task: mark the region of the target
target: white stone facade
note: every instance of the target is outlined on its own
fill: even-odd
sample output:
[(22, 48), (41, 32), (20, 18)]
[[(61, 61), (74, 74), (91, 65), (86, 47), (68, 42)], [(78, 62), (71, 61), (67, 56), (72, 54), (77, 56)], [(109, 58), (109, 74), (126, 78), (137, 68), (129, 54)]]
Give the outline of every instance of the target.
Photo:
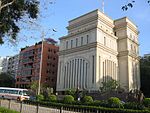
[(137, 28), (129, 19), (125, 17), (114, 21), (98, 10), (95, 10), (91, 12), (79, 17), (69, 21), (69, 26), (67, 27), (68, 31), (68, 35), (60, 38), (60, 42), (59, 63), (58, 67), (57, 86), (57, 91), (65, 91), (65, 90), (79, 87), (81, 89), (85, 89), (91, 91), (97, 91), (102, 84), (102, 82), (107, 82), (111, 78), (115, 79), (115, 80), (119, 81), (121, 86), (128, 90), (135, 88), (140, 88), (139, 70), (138, 43), (138, 33)]

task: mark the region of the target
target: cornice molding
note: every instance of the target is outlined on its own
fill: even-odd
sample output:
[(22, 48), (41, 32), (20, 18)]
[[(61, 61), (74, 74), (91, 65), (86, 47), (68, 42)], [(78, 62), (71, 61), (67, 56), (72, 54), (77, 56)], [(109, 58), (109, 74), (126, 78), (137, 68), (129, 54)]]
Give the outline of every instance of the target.
[(73, 34), (69, 34), (66, 36), (62, 36), (64, 37), (59, 38), (59, 40), (62, 40), (75, 36), (83, 33), (97, 28), (97, 25), (91, 25), (89, 28), (82, 30)]
[(136, 33), (138, 36), (139, 32), (134, 26), (127, 22), (123, 22), (123, 23), (116, 25), (115, 24), (114, 30), (117, 31), (122, 29), (126, 29), (129, 28), (135, 33)]
[(103, 17), (100, 15), (98, 15), (98, 20), (102, 21), (103, 23), (112, 28), (114, 28), (114, 24), (108, 21)]
[(98, 26), (98, 28), (97, 26), (98, 30), (100, 30), (110, 36), (115, 39), (118, 39), (118, 37), (117, 37), (113, 34), (111, 34), (104, 30)]
[(128, 50), (124, 51), (119, 52), (118, 57), (130, 56), (131, 57), (139, 60), (139, 56), (137, 54), (132, 52)]
[(125, 37), (118, 38), (118, 42), (121, 40), (127, 39), (131, 41), (137, 45), (138, 47), (139, 45), (139, 43), (133, 40), (128, 36), (123, 36)]
[(94, 43), (89, 43), (89, 44), (77, 47), (65, 50), (63, 50), (58, 53), (60, 55), (58, 56), (65, 55), (77, 52), (88, 50), (92, 48), (96, 48), (94, 49), (99, 48), (114, 55), (117, 55), (118, 53), (118, 52), (112, 49), (105, 46), (98, 42), (92, 42)]
[(95, 23), (97, 23), (98, 15), (94, 15), (96, 16), (90, 17), (85, 19), (70, 25), (66, 27), (69, 31), (70, 30), (76, 28), (76, 27), (84, 25), (91, 22), (96, 21)]

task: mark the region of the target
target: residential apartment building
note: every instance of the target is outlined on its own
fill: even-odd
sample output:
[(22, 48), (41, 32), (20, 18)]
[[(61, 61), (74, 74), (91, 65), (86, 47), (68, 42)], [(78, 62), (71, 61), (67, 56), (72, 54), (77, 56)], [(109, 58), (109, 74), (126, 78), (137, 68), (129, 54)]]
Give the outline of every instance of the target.
[(10, 56), (5, 56), (7, 57), (3, 58), (2, 65), (2, 72), (7, 73), (8, 69), (8, 64)]
[(126, 17), (121, 18), (116, 20), (113, 20), (99, 10), (95, 10), (93, 11), (69, 21), (69, 26), (67, 27), (68, 31), (68, 35), (60, 38), (59, 60), (57, 82), (57, 91), (62, 92), (68, 89), (76, 88), (85, 89), (89, 91), (98, 91), (101, 86), (102, 86), (102, 82), (106, 82), (112, 79), (119, 81), (121, 87), (128, 91), (132, 89), (140, 89), (140, 84), (139, 61), (139, 56), (138, 29), (136, 25)]
[(2, 73), (2, 67), (3, 57), (0, 57), (0, 73)]
[[(59, 48), (60, 47), (56, 46), (56, 42), (52, 39), (48, 39), (48, 40), (43, 42), (43, 45), (42, 42), (36, 43), (35, 45), (21, 49), (20, 54), (19, 63), (18, 74), (16, 77), (16, 87), (26, 88), (32, 83), (30, 82), (37, 81), (38, 83), (40, 75), (41, 77), (41, 84), (44, 84), (49, 87), (54, 89), (55, 91), (56, 87), (57, 74), (58, 56), (58, 52)], [(42, 64), (41, 66), (41, 62), (42, 60)], [(40, 74), (40, 70), (41, 68), (41, 72)]]
[(18, 68), (19, 58), (19, 54), (15, 55), (9, 58), (8, 61), (8, 65), (7, 72), (9, 72), (12, 76), (13, 74), (14, 79), (17, 75)]

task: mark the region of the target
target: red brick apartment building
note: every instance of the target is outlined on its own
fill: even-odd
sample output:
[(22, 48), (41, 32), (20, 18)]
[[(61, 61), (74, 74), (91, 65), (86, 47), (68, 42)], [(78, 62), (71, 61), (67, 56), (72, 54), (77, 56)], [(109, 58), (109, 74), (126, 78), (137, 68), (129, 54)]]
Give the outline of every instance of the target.
[[(38, 82), (39, 81), (40, 71), (41, 55), (42, 51), (42, 42), (39, 42), (32, 46), (24, 48), (21, 49), (20, 54), (19, 64), (18, 73), (16, 77), (16, 87), (24, 88), (28, 88), (31, 83), (31, 82), (36, 81)], [(51, 43), (44, 41), (43, 44), (42, 65), (41, 78), (41, 84), (44, 84), (49, 87), (54, 89), (55, 91), (56, 87), (57, 76), (58, 58), (58, 52), (59, 48), (55, 43)]]

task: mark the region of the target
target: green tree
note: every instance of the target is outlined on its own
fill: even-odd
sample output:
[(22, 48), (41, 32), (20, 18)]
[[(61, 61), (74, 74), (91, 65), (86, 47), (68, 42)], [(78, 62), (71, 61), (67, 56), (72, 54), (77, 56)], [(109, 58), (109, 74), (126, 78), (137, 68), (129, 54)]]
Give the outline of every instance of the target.
[(39, 8), (39, 6), (38, 8), (39, 2), (36, 0), (0, 0), (0, 44), (3, 44), (4, 42), (4, 37), (6, 37), (6, 36), (10, 38), (11, 39), (15, 40), (18, 33), (19, 33), (20, 29), (19, 25), (17, 23), (24, 20), (36, 19), (38, 15), (37, 16)]
[(34, 81), (32, 82), (31, 82), (30, 86), (31, 90), (36, 94), (34, 95), (37, 95), (38, 85), (38, 81)]
[(110, 91), (117, 90), (117, 89), (119, 86), (119, 85), (118, 81), (115, 80), (111, 78), (110, 80), (106, 82), (102, 82), (102, 87), (100, 87), (101, 92), (106, 92)]
[(1, 73), (0, 76), (0, 87), (15, 87), (15, 78), (10, 74), (12, 73)]
[(69, 89), (67, 90), (66, 91), (66, 95), (73, 95), (71, 96), (75, 97), (76, 89)]
[(141, 89), (144, 94), (146, 97), (150, 97), (150, 87), (149, 89), (150, 85), (150, 81), (149, 83), (150, 77), (150, 56), (148, 57), (142, 57), (140, 61), (140, 68), (141, 82)]
[[(123, 11), (127, 11), (128, 9), (133, 7), (135, 2), (137, 1), (135, 0), (130, 0), (127, 4), (123, 5), (122, 8)], [(147, 2), (150, 6), (150, 0), (147, 0)]]

